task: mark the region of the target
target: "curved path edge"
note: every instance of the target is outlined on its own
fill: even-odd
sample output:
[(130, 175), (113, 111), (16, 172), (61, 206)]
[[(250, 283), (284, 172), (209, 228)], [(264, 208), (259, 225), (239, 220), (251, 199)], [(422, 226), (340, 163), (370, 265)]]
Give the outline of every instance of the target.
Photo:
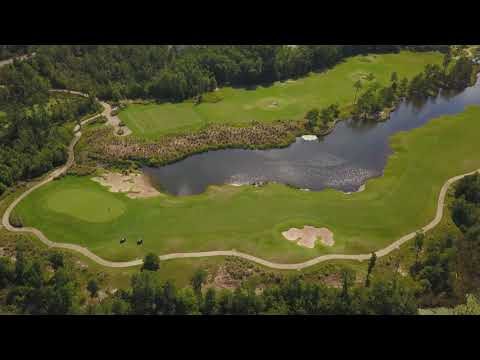
[[(2, 224), (8, 231), (20, 233), (29, 233), (34, 235), (40, 239), (43, 243), (52, 248), (57, 248), (75, 251), (87, 257), (91, 260), (105, 267), (118, 268), (123, 268), (143, 265), (143, 259), (138, 259), (125, 262), (115, 262), (106, 260), (98, 256), (88, 249), (79, 245), (64, 243), (59, 243), (51, 241), (38, 229), (29, 227), (15, 228), (10, 223), (10, 217), (11, 213), (21, 200), (37, 189), (64, 174), (74, 164), (74, 148), (81, 136), (81, 126), (95, 119), (100, 116), (109, 116), (111, 111), (110, 105), (100, 102), (105, 109), (101, 114), (97, 114), (81, 122), (80, 126), (77, 125), (74, 130), (74, 137), (68, 148), (68, 159), (65, 165), (52, 171), (46, 178), (33, 186), (23, 193), (10, 204), (3, 215), (2, 220)], [(300, 270), (317, 264), (322, 262), (334, 260), (347, 260), (364, 261), (370, 259), (371, 254), (330, 254), (324, 255), (299, 263), (295, 263), (289, 264), (272, 262), (252, 255), (233, 250), (215, 251), (167, 254), (158, 256), (161, 261), (167, 260), (189, 258), (197, 258), (223, 256), (232, 256), (242, 258), (270, 268), (282, 270)], [(453, 177), (446, 181), (442, 187), (438, 198), (436, 214), (434, 218), (431, 222), (420, 229), (403, 236), (388, 246), (375, 252), (378, 257), (382, 257), (397, 249), (406, 242), (415, 237), (417, 231), (427, 232), (439, 224), (443, 216), (446, 195), (450, 185), (466, 176), (474, 174), (480, 171), (480, 169)], [(82, 96), (89, 96), (79, 92), (65, 90), (51, 90), (65, 92)]]

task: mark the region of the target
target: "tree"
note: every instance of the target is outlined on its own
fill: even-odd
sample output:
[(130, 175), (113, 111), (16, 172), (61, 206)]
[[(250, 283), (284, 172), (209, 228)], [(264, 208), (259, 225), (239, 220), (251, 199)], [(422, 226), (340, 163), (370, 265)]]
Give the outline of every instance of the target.
[(57, 251), (55, 251), (51, 253), (49, 257), (49, 260), (53, 267), (55, 271), (56, 270), (59, 268), (64, 266), (64, 258), (63, 254)]
[(423, 232), (419, 231), (418, 231), (415, 236), (414, 241), (414, 246), (416, 254), (416, 262), (418, 262), (418, 257), (423, 247), (424, 241), (425, 236)]
[(308, 126), (310, 130), (314, 129), (317, 124), (319, 116), (319, 110), (316, 108), (313, 109), (307, 112), (306, 117), (306, 118), (308, 121)]
[(132, 312), (139, 315), (146, 314), (154, 314), (156, 310), (156, 299), (160, 290), (156, 274), (149, 271), (141, 272), (132, 276), (131, 283), (131, 296), (128, 298), (131, 305)]
[(375, 252), (372, 252), (372, 254), (369, 261), (367, 273), (365, 285), (367, 287), (371, 286), (370, 285), (370, 276), (376, 263), (377, 257)]
[(398, 80), (398, 76), (397, 72), (393, 72), (391, 76), (391, 79), (390, 80), (392, 83), (396, 83)]
[(333, 104), (326, 108), (325, 108), (320, 112), (319, 119), (321, 119), (324, 126), (328, 124), (328, 123), (337, 119), (340, 114), (339, 108), (338, 104)]
[(175, 314), (177, 307), (177, 295), (175, 285), (169, 280), (165, 282), (165, 284), (156, 292), (155, 301), (156, 311), (158, 314), (171, 315)]
[(215, 289), (213, 288), (209, 288), (206, 293), (203, 305), (202, 312), (203, 314), (208, 315), (212, 315), (216, 314), (217, 310), (216, 293)]
[(396, 93), (398, 86), (398, 76), (397, 72), (393, 72), (391, 76), (391, 89), (392, 89), (394, 93)]
[(358, 93), (362, 87), (362, 83), (361, 80), (357, 80), (354, 84), (355, 94), (354, 100), (354, 104), (356, 104), (357, 100), (357, 97)]
[(201, 269), (197, 269), (194, 274), (191, 280), (191, 284), (194, 291), (197, 296), (201, 296), (201, 293), (202, 287), (207, 277), (207, 273), (205, 270)]
[(176, 314), (183, 315), (190, 315), (199, 314), (199, 309), (197, 297), (191, 288), (186, 288), (179, 291), (177, 295), (176, 310)]
[(153, 253), (149, 253), (145, 256), (143, 265), (141, 270), (157, 271), (160, 267), (160, 261), (158, 256)]
[(447, 72), (448, 67), (452, 60), (452, 56), (451, 49), (450, 46), (447, 52), (444, 56), (442, 63), (444, 73), (446, 74)]
[(408, 88), (409, 82), (408, 84), (408, 80), (406, 77), (402, 79), (398, 88), (398, 96), (401, 97), (401, 98), (406, 96)]
[(355, 272), (350, 269), (346, 268), (342, 270), (342, 284), (341, 299), (347, 303), (351, 302), (350, 301), (350, 290), (354, 283), (356, 276)]
[(453, 315), (480, 315), (480, 302), (474, 295), (470, 294), (466, 296), (466, 304), (463, 304), (458, 306), (453, 309)]
[(9, 284), (13, 282), (15, 278), (14, 267), (12, 262), (6, 257), (1, 257), (0, 260), (0, 289), (2, 289), (6, 288)]
[(88, 281), (87, 288), (87, 289), (90, 293), (91, 297), (97, 297), (99, 287), (98, 283), (96, 279), (91, 279)]

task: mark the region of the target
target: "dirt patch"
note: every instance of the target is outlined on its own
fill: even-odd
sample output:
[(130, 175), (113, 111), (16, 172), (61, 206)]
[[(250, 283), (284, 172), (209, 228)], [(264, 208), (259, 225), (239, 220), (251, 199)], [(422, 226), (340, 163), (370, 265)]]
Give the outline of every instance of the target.
[(221, 266), (218, 270), (213, 279), (213, 281), (212, 285), (214, 288), (223, 289), (227, 289), (232, 290), (236, 288), (240, 285), (241, 281), (234, 279), (231, 275), (227, 270), (225, 266)]
[(127, 175), (113, 172), (109, 172), (97, 177), (92, 178), (92, 180), (97, 182), (104, 186), (109, 187), (109, 191), (117, 193), (119, 192), (128, 194), (126, 195), (131, 198), (147, 198), (157, 196), (160, 194), (151, 184), (147, 177), (141, 173), (133, 173)]
[(106, 103), (102, 103), (106, 110), (105, 114), (107, 119), (107, 124), (113, 127), (114, 129), (114, 134), (117, 136), (124, 137), (130, 135), (132, 132), (129, 128), (124, 125), (116, 113), (120, 110), (116, 107), (112, 109), (110, 105)]
[(285, 238), (290, 241), (297, 241), (297, 245), (309, 248), (314, 248), (318, 237), (320, 237), (323, 244), (327, 246), (333, 246), (334, 244), (333, 233), (329, 229), (325, 228), (318, 228), (310, 226), (304, 226), (303, 229), (292, 228), (282, 233)]
[(332, 273), (334, 274), (330, 274), (324, 277), (322, 280), (327, 286), (337, 288), (341, 288), (342, 286), (342, 277), (340, 273)]

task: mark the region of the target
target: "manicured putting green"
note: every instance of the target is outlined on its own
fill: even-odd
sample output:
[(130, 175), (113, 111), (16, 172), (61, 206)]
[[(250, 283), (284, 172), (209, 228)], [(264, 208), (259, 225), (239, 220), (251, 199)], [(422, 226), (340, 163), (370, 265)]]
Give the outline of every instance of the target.
[(72, 188), (70, 189), (64, 189), (56, 192), (46, 200), (46, 206), (49, 210), (73, 217), (85, 221), (99, 223), (110, 221), (120, 216), (125, 212), (126, 206), (123, 202), (110, 196), (102, 192), (86, 189), (79, 189)]
[(119, 115), (138, 138), (153, 139), (166, 134), (179, 133), (197, 130), (208, 124), (225, 123), (242, 126), (249, 123), (253, 120), (264, 121), (299, 119), (309, 110), (315, 107), (321, 108), (336, 103), (343, 107), (353, 104), (355, 91), (353, 85), (358, 79), (363, 79), (370, 73), (374, 74), (376, 80), (383, 84), (388, 84), (392, 73), (396, 71), (400, 78), (405, 77), (411, 78), (422, 71), (427, 63), (441, 63), (442, 54), (434, 52), (417, 53), (409, 52), (402, 52), (397, 54), (369, 55), (350, 58), (326, 72), (311, 74), (307, 77), (275, 84), (267, 87), (259, 86), (254, 90), (226, 87), (219, 90), (217, 94), (223, 98), (220, 102), (195, 105), (190, 101), (176, 104), (148, 105), (131, 105)]
[[(480, 106), (471, 106), (462, 113), (432, 120), (421, 128), (396, 134), (390, 141), (394, 154), (390, 157), (383, 176), (368, 181), (365, 191), (348, 195), (338, 191), (304, 192), (279, 184), (272, 184), (262, 187), (245, 186), (241, 187), (228, 186), (212, 187), (206, 193), (185, 197), (162, 196), (149, 199), (130, 199), (123, 194), (112, 193), (87, 177), (67, 177), (50, 183), (32, 193), (20, 203), (16, 209), (26, 225), (39, 228), (53, 241), (73, 243), (86, 246), (99, 255), (110, 260), (129, 260), (143, 256), (148, 250), (159, 254), (234, 249), (277, 262), (300, 262), (325, 253), (367, 253), (384, 247), (400, 237), (425, 225), (434, 218), (439, 192), (446, 180), (454, 176), (480, 168), (480, 143), (477, 138), (480, 131)], [(330, 248), (320, 245), (312, 249), (303, 248), (283, 238), (281, 232), (293, 227), (305, 226), (328, 227), (334, 234), (335, 245)], [(74, 198), (83, 198), (89, 196), (103, 206), (125, 206), (123, 215), (106, 222), (100, 222), (94, 206), (87, 204), (77, 207)], [(50, 203), (52, 197), (56, 199), (56, 211), (52, 211)], [(144, 246), (136, 246), (137, 238), (144, 238)], [(120, 245), (119, 240), (125, 235), (128, 243)], [(65, 209), (64, 214), (58, 211), (61, 206)], [(65, 205), (57, 204), (63, 200)]]

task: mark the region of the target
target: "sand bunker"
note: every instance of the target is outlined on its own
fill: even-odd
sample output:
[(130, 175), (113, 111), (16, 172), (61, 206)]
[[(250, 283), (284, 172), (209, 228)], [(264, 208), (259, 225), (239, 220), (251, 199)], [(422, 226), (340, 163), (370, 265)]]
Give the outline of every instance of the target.
[(280, 104), (276, 101), (273, 102), (267, 106), (270, 108), (277, 108), (279, 105)]
[(315, 135), (303, 135), (302, 138), (303, 140), (308, 141), (314, 141), (318, 140), (318, 137)]
[(302, 246), (309, 248), (314, 248), (317, 237), (320, 237), (323, 244), (327, 246), (334, 246), (333, 233), (329, 229), (325, 228), (318, 228), (310, 226), (304, 226), (303, 229), (292, 228), (282, 233), (285, 238), (290, 241), (297, 241), (298, 239), (297, 245)]
[(119, 193), (117, 192), (127, 193), (127, 196), (131, 198), (147, 198), (157, 196), (160, 194), (151, 184), (146, 176), (141, 173), (134, 173), (127, 175), (113, 172), (109, 172), (97, 177), (91, 179), (97, 182), (104, 186), (109, 187), (109, 191)]

